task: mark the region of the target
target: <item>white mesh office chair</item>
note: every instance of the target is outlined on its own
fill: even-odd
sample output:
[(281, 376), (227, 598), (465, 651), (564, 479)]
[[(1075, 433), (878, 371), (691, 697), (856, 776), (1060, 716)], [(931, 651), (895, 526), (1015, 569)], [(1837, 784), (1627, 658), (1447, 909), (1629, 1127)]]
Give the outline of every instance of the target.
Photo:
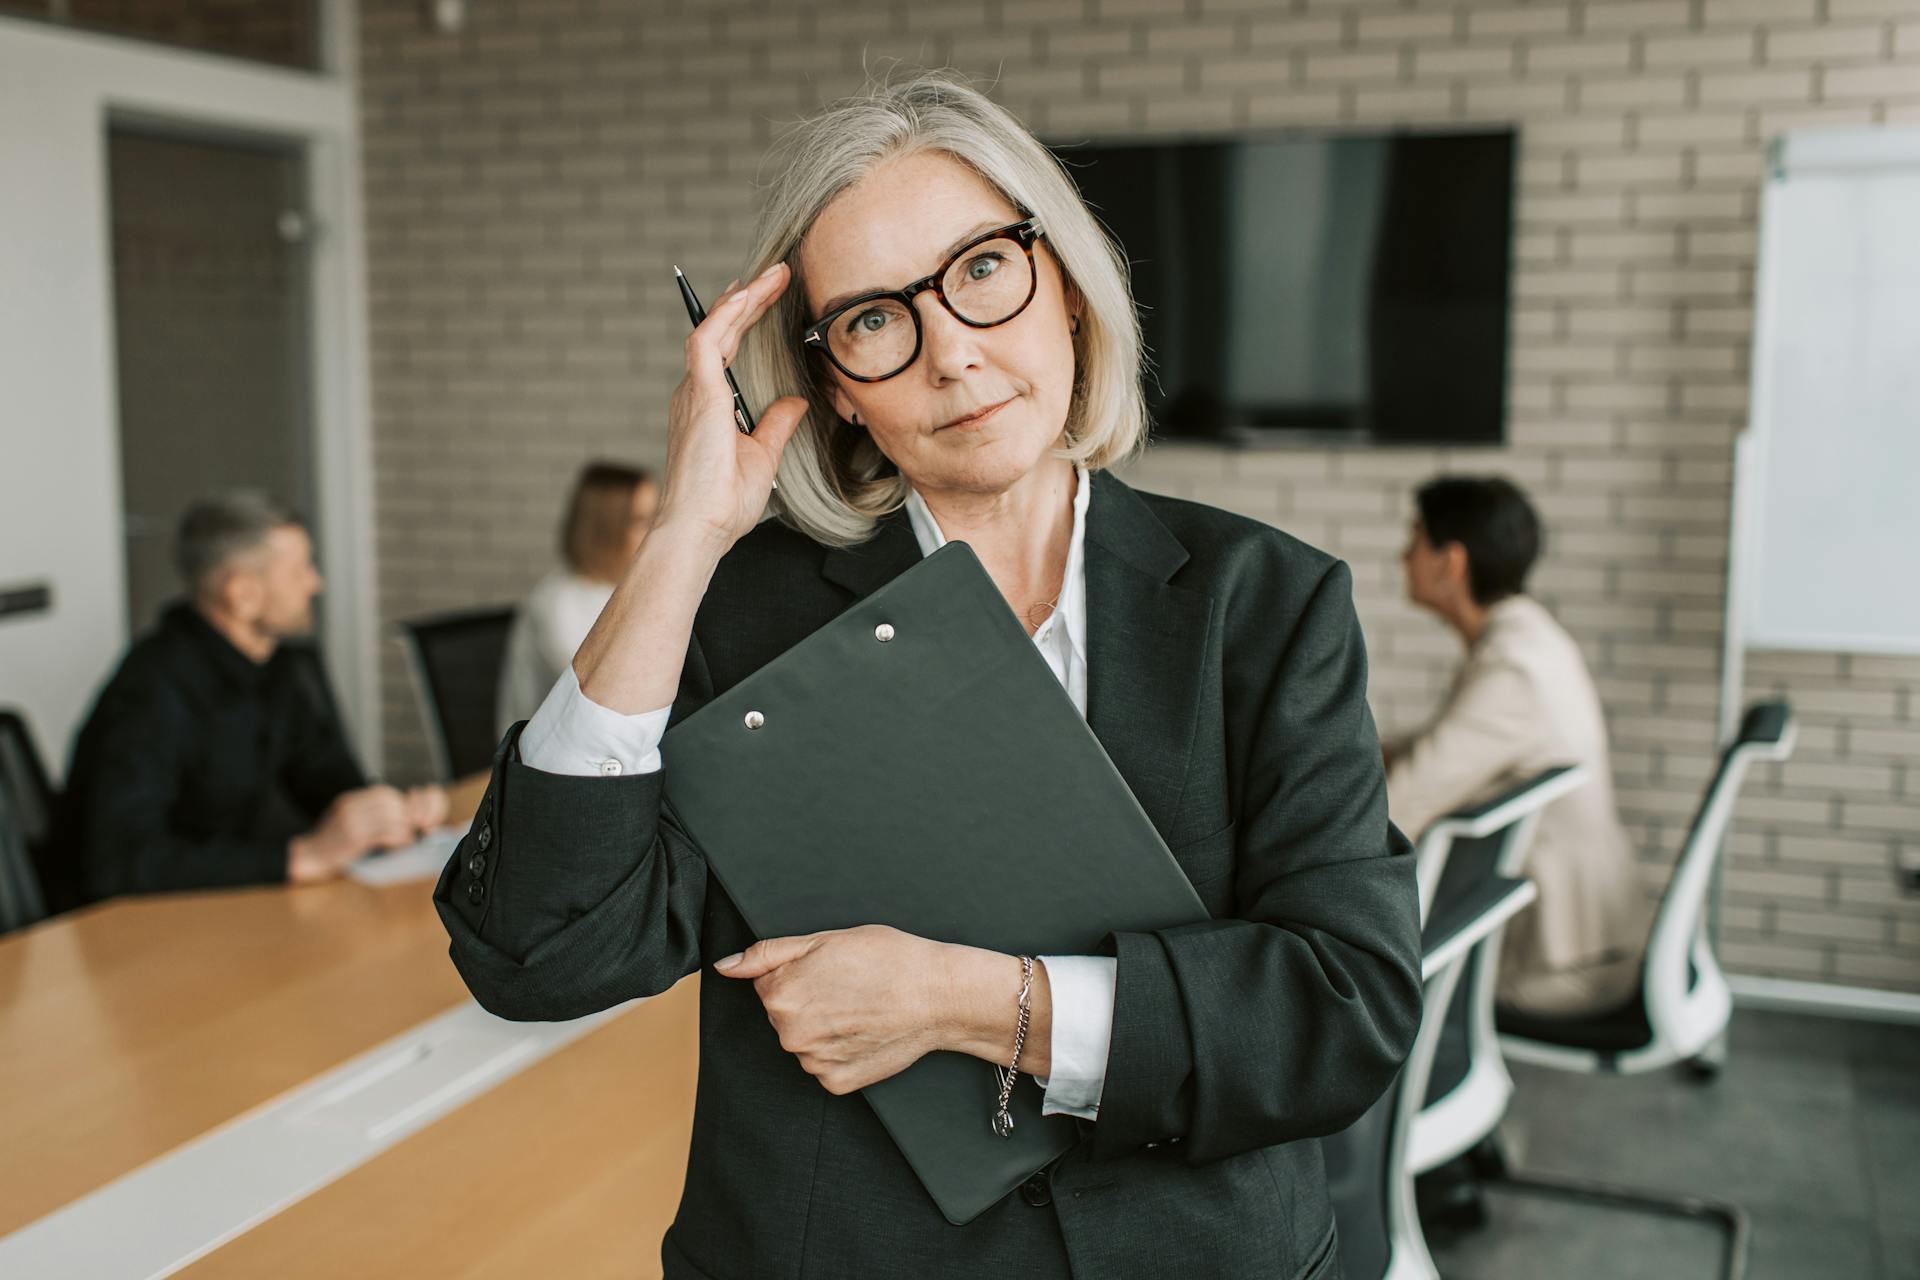
[(1622, 1006), (1594, 1015), (1572, 1018), (1541, 1018), (1502, 1008), (1497, 1014), (1502, 1046), (1512, 1059), (1573, 1071), (1636, 1074), (1695, 1059), (1724, 1033), (1731, 1011), (1731, 994), (1703, 927), (1706, 899), (1747, 767), (1756, 760), (1782, 761), (1792, 754), (1797, 729), (1788, 703), (1772, 702), (1749, 707), (1734, 741), (1727, 747), (1706, 790), (1659, 905), (1650, 935), (1640, 990)]
[[(1418, 1176), (1468, 1152), (1495, 1132), (1509, 1105), (1514, 1087), (1502, 1057), (1494, 1009), (1503, 926), (1492, 930), (1471, 949), (1443, 1020), (1443, 1028), (1423, 1106), (1414, 1122), (1408, 1150), (1410, 1172)], [(1417, 872), (1423, 921), (1433, 913), (1436, 897), (1442, 902), (1490, 877), (1521, 878), (1541, 813), (1548, 805), (1586, 782), (1586, 771), (1578, 765), (1550, 768), (1485, 803), (1442, 816), (1423, 832), (1417, 848)]]
[(1422, 929), (1423, 1018), (1415, 1041), (1394, 1085), (1350, 1128), (1321, 1140), (1336, 1217), (1342, 1270), (1349, 1280), (1439, 1280), (1416, 1211), (1413, 1178), (1406, 1155), (1450, 1002), (1469, 954), (1536, 897), (1534, 886), (1526, 881), (1488, 875), (1467, 892), (1449, 895)]
[(1519, 875), (1541, 812), (1548, 804), (1585, 783), (1585, 771), (1579, 764), (1550, 767), (1481, 804), (1452, 811), (1429, 824), (1416, 845), (1417, 875), (1421, 915), (1423, 922), (1432, 909), (1433, 901), (1456, 843), (1498, 837), (1500, 848), (1499, 874)]
[[(1711, 1074), (1711, 1065), (1699, 1057), (1724, 1034), (1731, 1014), (1731, 994), (1704, 929), (1706, 899), (1745, 771), (1754, 760), (1784, 760), (1791, 756), (1797, 729), (1788, 703), (1774, 702), (1750, 706), (1710, 781), (1660, 903), (1650, 935), (1640, 990), (1622, 1006), (1583, 1018), (1542, 1018), (1503, 1008), (1495, 1011), (1502, 1049), (1510, 1059), (1577, 1072), (1639, 1074), (1685, 1062), (1699, 1074)], [(1727, 1235), (1721, 1275), (1732, 1280), (1744, 1275), (1748, 1228), (1746, 1214), (1735, 1205), (1570, 1179), (1506, 1171), (1499, 1176), (1508, 1185), (1629, 1208), (1718, 1221)]]

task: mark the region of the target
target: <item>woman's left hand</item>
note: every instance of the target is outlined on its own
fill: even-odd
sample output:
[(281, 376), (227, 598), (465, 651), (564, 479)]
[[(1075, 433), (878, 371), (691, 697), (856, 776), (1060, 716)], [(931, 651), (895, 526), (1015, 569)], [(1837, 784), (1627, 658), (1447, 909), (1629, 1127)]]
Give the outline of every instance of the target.
[[(951, 1050), (1003, 1065), (1011, 1054), (1022, 968), (1019, 958), (975, 947), (936, 942), (884, 926), (868, 925), (850, 929), (763, 940), (714, 964), (715, 971), (727, 978), (752, 981), (783, 1046), (830, 1092), (841, 1096), (896, 1075), (930, 1051)], [(1051, 989), (1044, 964), (1035, 964), (1030, 1026), (1021, 1058), (1022, 1072), (1043, 1077), (1050, 1071)]]
[(940, 1045), (947, 946), (884, 926), (871, 926), (759, 941), (737, 956), (717, 961), (714, 970), (731, 979), (752, 980), (783, 1047), (830, 1092), (842, 1096), (898, 1073)]
[(952, 953), (972, 951), (924, 939), (889, 927), (870, 925), (850, 929), (758, 941), (744, 952), (716, 962), (715, 971), (733, 980), (752, 980), (783, 1047), (830, 1092), (841, 1096), (897, 1074), (931, 1050), (945, 1047), (951, 1010)]

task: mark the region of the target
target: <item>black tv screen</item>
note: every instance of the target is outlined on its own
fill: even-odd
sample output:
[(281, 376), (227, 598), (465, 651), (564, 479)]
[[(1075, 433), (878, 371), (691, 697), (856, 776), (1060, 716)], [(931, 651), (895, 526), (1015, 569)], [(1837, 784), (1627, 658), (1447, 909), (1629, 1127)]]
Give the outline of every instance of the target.
[(1501, 131), (1464, 134), (1338, 135), (1156, 144), (1063, 145), (1055, 148), (1129, 259), (1153, 375), (1147, 387), (1157, 435), (1251, 442), (1328, 437), (1407, 443), (1498, 442), (1505, 436), (1514, 133)]

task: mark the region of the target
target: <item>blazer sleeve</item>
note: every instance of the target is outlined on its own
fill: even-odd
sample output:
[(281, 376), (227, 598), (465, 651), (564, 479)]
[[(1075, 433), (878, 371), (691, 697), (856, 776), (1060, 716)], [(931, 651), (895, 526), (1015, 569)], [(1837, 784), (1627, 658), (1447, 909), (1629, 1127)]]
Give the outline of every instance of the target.
[[(704, 857), (662, 808), (665, 770), (614, 778), (554, 775), (530, 768), (520, 761), (517, 745), (523, 725), (514, 725), (500, 744), (484, 799), (436, 885), (434, 903), (449, 934), (453, 961), (478, 1003), (500, 1017), (518, 1020), (567, 1020), (666, 989), (698, 967), (708, 873)], [(674, 705), (675, 719), (689, 715), (712, 697), (711, 683), (697, 641), (691, 645)]]
[(1347, 567), (1335, 561), (1314, 584), (1301, 616), (1274, 659), (1226, 659), (1225, 696), (1252, 717), (1229, 736), (1244, 737), (1244, 786), (1236, 804), (1235, 917), (1151, 932), (1114, 935), (1117, 975), (1113, 1034), (1100, 1116), (1091, 1133), (1095, 1158), (1122, 1157), (1147, 1145), (1178, 1141), (1186, 1160), (1197, 1165), (1247, 1150), (1339, 1131), (1363, 1113), (1391, 1083), (1418, 1029), (1422, 1001), (1414, 863), (1407, 840), (1388, 823), (1379, 740), (1366, 700), (1366, 660)]

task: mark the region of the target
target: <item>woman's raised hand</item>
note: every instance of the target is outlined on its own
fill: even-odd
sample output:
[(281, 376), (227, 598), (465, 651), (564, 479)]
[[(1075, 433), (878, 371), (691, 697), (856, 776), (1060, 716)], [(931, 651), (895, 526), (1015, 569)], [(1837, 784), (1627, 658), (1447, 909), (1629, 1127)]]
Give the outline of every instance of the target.
[(675, 699), (696, 613), (716, 565), (736, 540), (752, 530), (764, 511), (781, 455), (808, 406), (801, 397), (784, 396), (762, 409), (754, 435), (739, 433), (725, 371), (745, 335), (787, 288), (790, 269), (778, 263), (745, 287), (728, 289), (686, 342), (686, 370), (670, 405), (667, 465), (659, 511), (626, 574), (573, 658), (572, 667), (588, 700), (626, 715), (667, 706)]
[(686, 372), (674, 392), (670, 405), (666, 474), (657, 524), (693, 527), (721, 538), (726, 546), (754, 528), (767, 504), (780, 456), (808, 406), (801, 396), (785, 396), (759, 410), (755, 433), (741, 434), (734, 419), (731, 389), (724, 375), (747, 333), (783, 293), (791, 280), (790, 267), (778, 262), (743, 287), (729, 287), (685, 341)]

